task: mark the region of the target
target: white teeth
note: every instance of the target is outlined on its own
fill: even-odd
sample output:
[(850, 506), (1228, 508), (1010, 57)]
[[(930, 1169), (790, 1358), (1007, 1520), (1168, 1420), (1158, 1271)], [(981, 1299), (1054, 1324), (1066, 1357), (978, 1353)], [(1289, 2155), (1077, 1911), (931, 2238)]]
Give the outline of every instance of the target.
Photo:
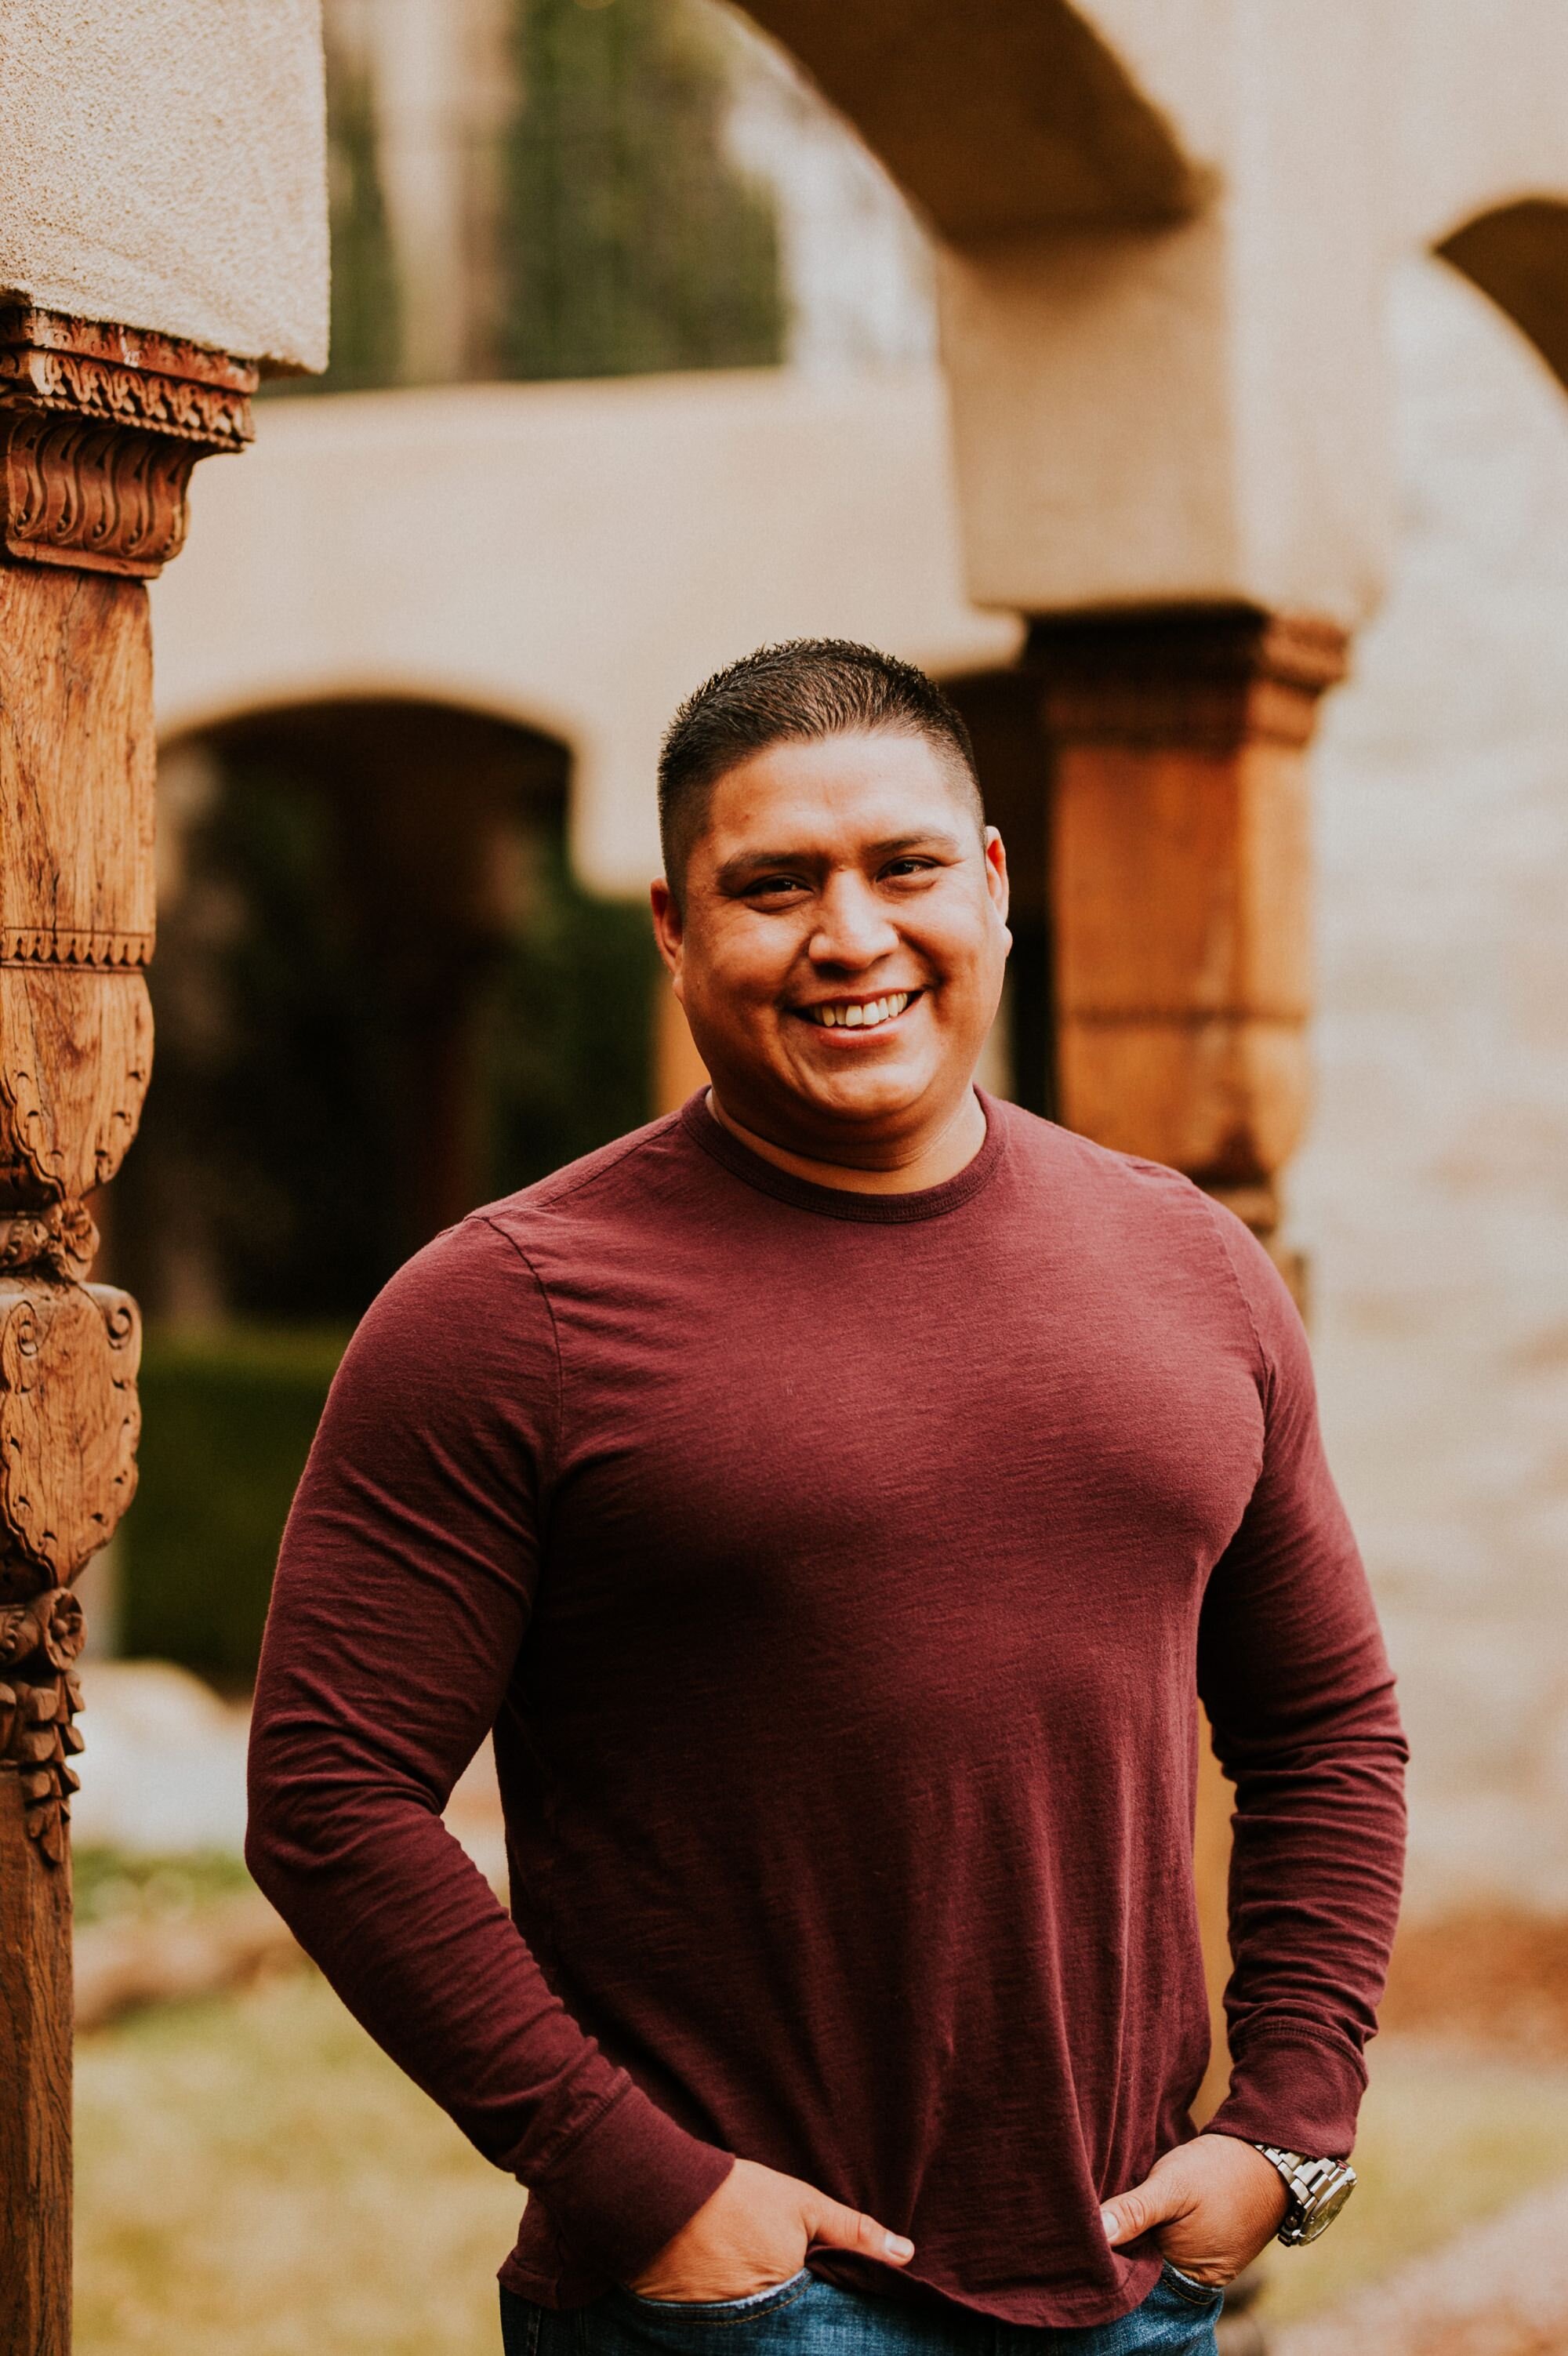
[(837, 1004), (822, 1003), (811, 1010), (813, 1019), (825, 1027), (875, 1027), (901, 1014), (909, 1003), (910, 992), (898, 992), (876, 1001)]

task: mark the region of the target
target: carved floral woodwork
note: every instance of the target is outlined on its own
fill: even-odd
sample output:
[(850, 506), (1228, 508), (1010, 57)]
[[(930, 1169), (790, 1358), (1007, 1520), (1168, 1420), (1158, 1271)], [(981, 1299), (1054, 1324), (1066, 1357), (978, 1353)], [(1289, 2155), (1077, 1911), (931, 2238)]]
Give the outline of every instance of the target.
[(79, 1789), (79, 1780), (69, 1761), (82, 1751), (82, 1738), (73, 1720), (83, 1704), (80, 1683), (71, 1672), (0, 1682), (0, 1762), (7, 1762), (18, 1777), (26, 1830), (49, 1863), (58, 1865), (65, 1855), (70, 1796)]
[(50, 1860), (62, 1857), (80, 1696), (71, 1667), (82, 1630), (70, 1583), (112, 1532), (135, 1488), (137, 1313), (126, 1295), (85, 1283), (98, 1240), (83, 1198), (113, 1176), (134, 1136), (151, 1071), (152, 1021), (144, 972), (154, 946), (154, 739), (150, 643), (145, 584), (182, 545), (189, 475), (199, 457), (245, 446), (258, 371), (248, 363), (167, 337), (63, 316), (13, 299), (0, 302), (0, 1767), (18, 1777), (25, 1827)]
[(52, 1220), (51, 1237), (37, 1237), (39, 1260), (62, 1275), (86, 1272), (66, 1246), (85, 1239), (81, 1197), (113, 1175), (134, 1134), (151, 1069), (152, 1021), (143, 969), (153, 948), (155, 748), (151, 719), (151, 657), (145, 591), (138, 582), (0, 563), (0, 1215), (4, 1265), (20, 1267), (29, 1230), (17, 1214)]
[(154, 576), (184, 543), (189, 475), (201, 456), (242, 448), (252, 435), (249, 402), (258, 382), (255, 368), (177, 339), (76, 319), (13, 302), (0, 306), (0, 452), (3, 455), (3, 546), (12, 559), (145, 578)]
[(135, 1305), (128, 1295), (107, 1287), (58, 1281), (0, 1281), (0, 1598), (23, 1597), (42, 1586), (69, 1585), (111, 1534), (134, 1493), (139, 1414), (135, 1387), (141, 1333)]
[(19, 1775), (26, 1829), (51, 1863), (61, 1858), (75, 1776), (70, 1762), (82, 1745), (74, 1723), (82, 1697), (71, 1667), (84, 1639), (81, 1610), (69, 1585), (112, 1531), (134, 1492), (139, 1412), (134, 1386), (140, 1328), (134, 1301), (110, 1288), (36, 1279), (0, 1281), (0, 1758)]
[(151, 1072), (153, 1013), (141, 974), (86, 973), (65, 968), (0, 968), (0, 1194), (30, 1204), (73, 1203), (113, 1177), (134, 1136)]
[(74, 1670), (85, 1632), (71, 1582), (112, 1533), (135, 1489), (137, 1317), (127, 1295), (87, 1282), (98, 1241), (84, 1197), (113, 1176), (134, 1136), (151, 1070), (152, 1022), (144, 970), (154, 948), (154, 734), (146, 582), (183, 544), (189, 477), (199, 457), (244, 446), (257, 371), (247, 363), (166, 337), (71, 318), (0, 298), (0, 2014), (6, 2051), (0, 2074), (0, 2350), (68, 2356), (70, 2338), (70, 1915), (69, 1822), (81, 1697)]
[(58, 1586), (36, 1594), (27, 1602), (0, 1606), (0, 1671), (20, 1665), (34, 1654), (40, 1655), (48, 1668), (66, 1672), (80, 1655), (85, 1640), (85, 1621), (79, 1600), (70, 1590)]
[(22, 1211), (0, 1218), (0, 1279), (26, 1267), (44, 1274), (85, 1280), (99, 1249), (99, 1232), (84, 1204), (75, 1201), (52, 1203), (40, 1209)]
[(85, 1630), (81, 1605), (70, 1590), (55, 1587), (35, 1596), (26, 1604), (0, 1605), (0, 1759), (10, 1760), (18, 1773), (26, 1827), (52, 1862), (58, 1862), (63, 1849), (71, 1794), (79, 1786), (70, 1762), (83, 1747), (73, 1719), (81, 1707), (81, 1688), (71, 1668), (84, 1643)]

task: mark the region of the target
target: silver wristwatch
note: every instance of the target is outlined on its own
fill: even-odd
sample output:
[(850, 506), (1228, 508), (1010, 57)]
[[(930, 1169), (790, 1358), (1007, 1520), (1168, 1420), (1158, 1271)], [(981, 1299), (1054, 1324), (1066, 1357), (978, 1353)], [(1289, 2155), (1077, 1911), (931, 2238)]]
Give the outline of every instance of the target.
[(1284, 2149), (1259, 2143), (1254, 2146), (1280, 2174), (1291, 2197), (1276, 2238), (1286, 2246), (1297, 2246), (1315, 2241), (1337, 2216), (1355, 2187), (1358, 2179), (1348, 2162), (1327, 2158), (1312, 2159)]

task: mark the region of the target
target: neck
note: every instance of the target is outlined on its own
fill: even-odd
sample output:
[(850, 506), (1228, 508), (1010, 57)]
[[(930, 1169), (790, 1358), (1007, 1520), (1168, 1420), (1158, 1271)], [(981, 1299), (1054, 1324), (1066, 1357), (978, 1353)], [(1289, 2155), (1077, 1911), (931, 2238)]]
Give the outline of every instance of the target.
[(725, 1108), (715, 1088), (710, 1087), (706, 1100), (714, 1118), (758, 1156), (793, 1174), (818, 1184), (871, 1195), (910, 1193), (942, 1184), (958, 1174), (975, 1158), (985, 1141), (987, 1124), (981, 1102), (971, 1085), (941, 1128), (911, 1143), (906, 1155), (870, 1168), (853, 1162), (804, 1156), (748, 1127)]

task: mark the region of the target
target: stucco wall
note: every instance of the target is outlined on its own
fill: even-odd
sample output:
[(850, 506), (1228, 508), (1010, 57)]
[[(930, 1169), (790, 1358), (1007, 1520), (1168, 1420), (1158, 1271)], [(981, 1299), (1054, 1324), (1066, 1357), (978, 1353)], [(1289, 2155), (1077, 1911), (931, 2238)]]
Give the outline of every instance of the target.
[(1020, 639), (1016, 621), (974, 610), (962, 592), (940, 380), (929, 368), (823, 380), (772, 370), (574, 385), (473, 387), (261, 403), (255, 451), (197, 471), (189, 544), (153, 592), (159, 722), (165, 734), (258, 705), (329, 695), (411, 693), (507, 714), (564, 737), (575, 755), (572, 830), (580, 866), (603, 889), (639, 892), (659, 863), (652, 780), (658, 740), (677, 701), (712, 669), (768, 638), (829, 631), (866, 638), (948, 673), (1006, 661)]
[(322, 63), (317, 0), (7, 0), (0, 14), (0, 286), (49, 308), (183, 337), (242, 356), (319, 369), (326, 362), (328, 267)]
[[(1454, 273), (1426, 262), (1400, 274), (1393, 316), (1401, 487), (1397, 555), (1385, 609), (1358, 642), (1354, 681), (1329, 701), (1316, 767), (1321, 955), (1318, 1115), (1292, 1183), (1294, 1227), (1313, 1256), (1316, 1344), (1329, 1441), (1385, 1610), (1415, 1743), (1413, 1901), (1419, 1912), (1497, 1892), (1568, 1908), (1568, 398), (1509, 327)], [(163, 726), (172, 732), (263, 701), (389, 690), (457, 698), (560, 732), (577, 751), (576, 832), (591, 874), (607, 887), (639, 890), (655, 862), (650, 773), (657, 735), (674, 701), (706, 668), (765, 637), (831, 626), (881, 640), (945, 670), (1005, 659), (1016, 633), (962, 599), (938, 381), (922, 371), (807, 386), (786, 375), (385, 396), (265, 405), (257, 453), (199, 471), (191, 547), (154, 591)]]
[(1399, 553), (1385, 608), (1357, 647), (1354, 680), (1328, 704), (1316, 768), (1320, 864), (1319, 1108), (1292, 1187), (1295, 1226), (1313, 1254), (1316, 1347), (1330, 1451), (1367, 1551), (1402, 1677), (1414, 1748), (1412, 1902), (1421, 1912), (1498, 1893), (1568, 1910), (1568, 397), (1503, 319), (1440, 263), (1410, 265), (1394, 290), (1401, 499)]
[(1398, 144), (1397, 220), (1401, 241), (1418, 247), (1436, 243), (1477, 211), (1529, 194), (1568, 196), (1568, 11), (1554, 0), (1407, 0), (1390, 12), (1390, 86), (1399, 96), (1391, 120)]
[(1130, 68), (1160, 85), (1193, 168), (1196, 207), (1187, 219), (1130, 225), (1065, 220), (1015, 238), (950, 246), (941, 257), (942, 348), (951, 377), (969, 580), (977, 599), (1041, 613), (1145, 602), (1241, 600), (1324, 613), (1354, 626), (1373, 608), (1386, 565), (1389, 477), (1382, 307), (1398, 150), (1386, 134), (1398, 95), (1387, 76), (1382, 12), (1337, 5), (1308, 11), (1271, 1), (1208, 9), (1186, 0), (1175, 14), (1195, 37), (1190, 52), (1169, 39), (1171, 11), (1094, 8)]

